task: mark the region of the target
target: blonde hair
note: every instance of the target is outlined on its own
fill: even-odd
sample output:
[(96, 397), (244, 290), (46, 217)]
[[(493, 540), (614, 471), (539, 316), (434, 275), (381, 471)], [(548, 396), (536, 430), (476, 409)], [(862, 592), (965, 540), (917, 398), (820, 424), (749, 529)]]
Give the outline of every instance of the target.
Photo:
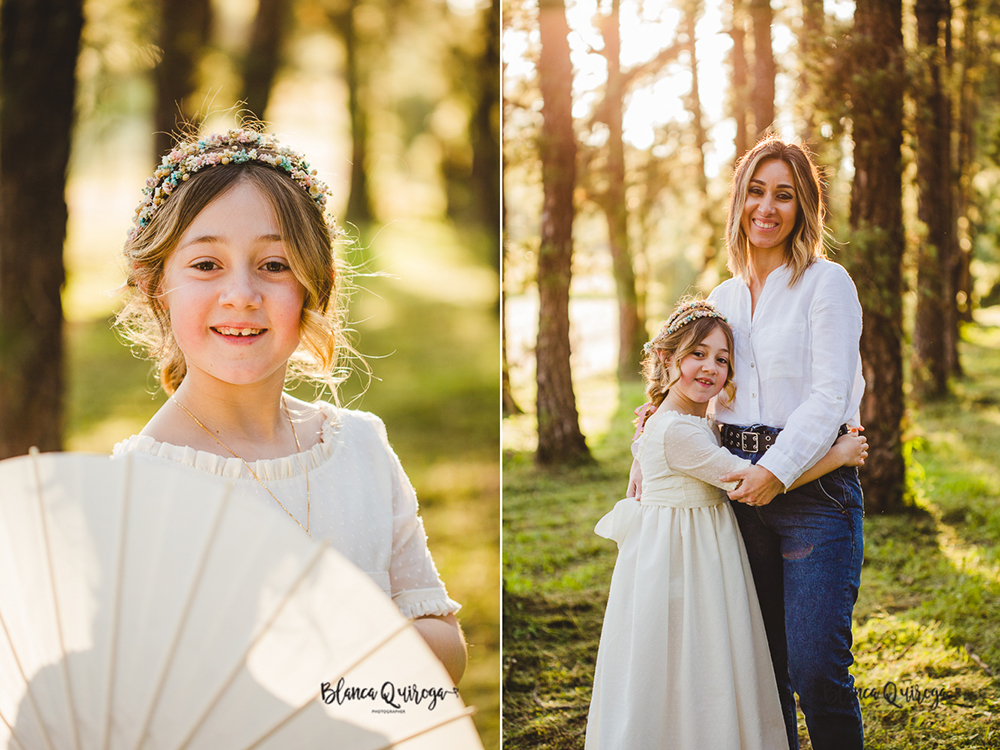
[(160, 381), (168, 395), (174, 393), (186, 374), (186, 361), (173, 335), (169, 313), (159, 298), (166, 262), (197, 215), (211, 202), (241, 183), (248, 183), (260, 191), (273, 210), (288, 253), (288, 261), (293, 275), (306, 289), (299, 330), (300, 345), (290, 359), (287, 378), (311, 380), (329, 390), (332, 398), (336, 399), (336, 388), (348, 375), (338, 365), (342, 355), (354, 352), (346, 337), (342, 317), (345, 270), (339, 266), (334, 244), (339, 235), (315, 201), (288, 174), (261, 162), (251, 161), (240, 164), (230, 163), (204, 169), (183, 182), (157, 210), (148, 224), (126, 242), (124, 250), (128, 292), (125, 305), (114, 322), (126, 339), (146, 352), (158, 367)]
[(791, 266), (792, 274), (789, 286), (794, 285), (810, 265), (819, 257), (826, 257), (824, 215), (819, 170), (806, 151), (799, 145), (783, 141), (774, 135), (762, 140), (742, 157), (736, 166), (732, 182), (726, 232), (729, 271), (735, 276), (748, 280), (749, 268), (749, 240), (741, 224), (750, 182), (762, 162), (773, 159), (781, 160), (788, 165), (792, 174), (798, 206), (796, 222), (786, 247), (786, 262)]
[[(732, 381), (735, 350), (733, 331), (725, 318), (713, 316), (698, 317), (678, 327), (674, 320), (680, 312), (691, 306), (691, 301), (680, 303), (674, 313), (661, 327), (660, 332), (646, 346), (641, 366), (646, 385), (647, 400), (658, 408), (680, 375), (670, 378), (669, 362), (679, 363), (696, 349), (713, 330), (720, 328), (725, 336), (730, 353), (728, 371), (722, 391), (725, 401), (731, 401), (735, 395), (735, 385)], [(695, 299), (695, 306), (714, 309), (709, 302)], [(667, 363), (661, 359), (659, 352), (665, 352)]]

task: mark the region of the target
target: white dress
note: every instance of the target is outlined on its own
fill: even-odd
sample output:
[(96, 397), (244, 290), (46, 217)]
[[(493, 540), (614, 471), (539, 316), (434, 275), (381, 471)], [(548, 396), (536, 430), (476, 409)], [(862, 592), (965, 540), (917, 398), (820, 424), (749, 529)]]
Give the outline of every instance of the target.
[[(390, 596), (406, 618), (455, 613), (461, 606), (449, 598), (430, 555), (414, 491), (397, 457), (388, 442), (383, 421), (370, 413), (338, 408), (326, 403), (317, 403), (326, 415), (320, 442), (307, 451), (279, 459), (249, 462), (256, 474), (301, 524), (306, 525), (306, 468), (311, 499), (310, 534), (313, 539), (326, 541), (374, 580)], [(276, 522), (294, 523), (250, 473), (241, 460), (156, 441), (147, 436), (133, 436), (115, 446), (113, 457), (132, 452), (133, 460), (175, 464), (179, 470), (199, 471), (232, 479), (241, 494), (276, 511)]]
[(596, 532), (619, 543), (599, 649), (585, 745), (587, 750), (774, 750), (788, 747), (762, 619), (742, 538), (719, 477), (750, 464), (720, 447), (718, 433), (712, 421), (661, 408), (647, 420), (638, 453), (643, 478), (641, 502), (624, 498), (597, 524)]

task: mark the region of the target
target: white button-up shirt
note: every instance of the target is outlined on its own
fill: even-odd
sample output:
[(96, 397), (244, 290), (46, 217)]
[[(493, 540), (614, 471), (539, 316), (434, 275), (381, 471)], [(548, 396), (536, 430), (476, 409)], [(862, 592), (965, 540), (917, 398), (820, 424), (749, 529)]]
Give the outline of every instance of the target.
[(784, 264), (768, 276), (752, 313), (750, 287), (740, 278), (729, 279), (717, 287), (708, 297), (727, 318), (734, 331), (735, 351), (733, 359), (736, 396), (731, 404), (716, 400), (715, 415), (718, 422), (744, 426), (761, 424), (784, 429), (758, 464), (772, 472), (787, 488), (831, 448), (841, 424), (860, 425), (859, 408), (864, 389), (859, 347), (862, 325), (862, 312), (854, 283), (843, 267), (825, 259), (817, 259), (790, 289), (791, 268)]

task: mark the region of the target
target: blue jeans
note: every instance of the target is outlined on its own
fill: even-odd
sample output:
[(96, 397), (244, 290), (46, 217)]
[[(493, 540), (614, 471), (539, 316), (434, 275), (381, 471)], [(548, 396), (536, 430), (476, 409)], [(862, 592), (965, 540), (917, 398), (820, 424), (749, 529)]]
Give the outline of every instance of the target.
[[(814, 750), (863, 750), (864, 744), (861, 712), (849, 667), (852, 663), (852, 611), (858, 595), (863, 554), (863, 498), (856, 467), (842, 467), (821, 478), (775, 498), (769, 505), (754, 507), (731, 501), (746, 547), (761, 607), (791, 750), (798, 750), (795, 692), (799, 697)], [(730, 449), (734, 453), (755, 463), (761, 454), (749, 454)]]

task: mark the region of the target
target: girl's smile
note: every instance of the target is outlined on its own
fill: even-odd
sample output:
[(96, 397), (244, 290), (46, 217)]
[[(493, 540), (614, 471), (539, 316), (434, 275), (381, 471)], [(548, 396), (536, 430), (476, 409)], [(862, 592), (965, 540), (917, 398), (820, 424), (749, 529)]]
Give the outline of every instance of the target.
[(692, 352), (681, 359), (679, 366), (670, 362), (671, 381), (676, 374), (677, 380), (671, 386), (665, 400), (684, 413), (705, 417), (708, 402), (721, 391), (725, 385), (730, 369), (730, 356), (727, 339), (721, 328), (716, 326), (698, 345)]
[(246, 385), (274, 378), (283, 382), (287, 361), (299, 345), (299, 329), (306, 290), (290, 270), (287, 252), (274, 212), (264, 194), (250, 182), (240, 182), (206, 206), (186, 230), (166, 263), (160, 297), (170, 314), (171, 330), (185, 358), (189, 376), (207, 375), (216, 380), (235, 385)]

